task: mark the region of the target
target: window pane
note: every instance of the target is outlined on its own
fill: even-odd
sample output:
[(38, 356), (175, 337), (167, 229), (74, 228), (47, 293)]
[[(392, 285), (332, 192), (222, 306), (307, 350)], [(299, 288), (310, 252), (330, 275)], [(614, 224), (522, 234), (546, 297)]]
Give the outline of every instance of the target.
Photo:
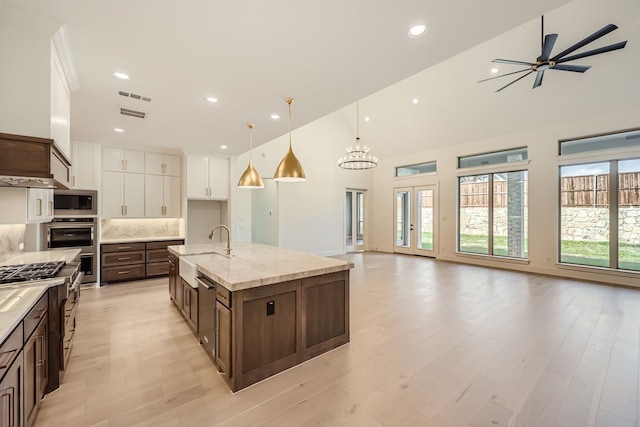
[(493, 174), (493, 255), (521, 258), (527, 258), (527, 220), (527, 181), (528, 171), (520, 171), (507, 173)]
[(619, 162), (619, 175), (618, 218), (618, 266), (620, 269), (635, 270), (640, 270), (640, 159)]
[(357, 239), (356, 246), (363, 246), (364, 224), (364, 192), (356, 192), (356, 199), (357, 209), (356, 214), (357, 226), (356, 239)]
[(396, 168), (396, 176), (400, 177), (401, 176), (407, 176), (412, 175), (432, 172), (436, 172), (436, 162), (429, 162), (427, 163), (417, 164), (413, 165), (409, 165)]
[(560, 189), (561, 204), (560, 235), (560, 261), (575, 264), (606, 267), (610, 266), (609, 248), (610, 232), (608, 188), (609, 190), (609, 162), (560, 167), (561, 182)]
[(627, 132), (569, 141), (560, 141), (560, 154), (563, 155), (617, 148), (632, 148), (640, 145), (640, 130)]
[(406, 191), (396, 192), (396, 246), (409, 247), (410, 245), (410, 224), (409, 220), (410, 210), (410, 193)]
[(348, 191), (346, 192), (345, 207), (345, 220), (346, 218), (345, 225), (345, 246), (349, 247), (353, 246), (353, 230), (352, 217), (353, 219), (352, 210), (352, 192)]
[(418, 219), (418, 229), (420, 233), (418, 237), (420, 241), (418, 246), (422, 249), (433, 250), (433, 192), (432, 188), (427, 190), (418, 190), (418, 197), (419, 208)]
[(484, 254), (489, 254), (489, 227), (488, 192), (489, 188), (488, 183), (489, 175), (478, 175), (476, 176), (468, 176), (459, 178), (459, 248), (459, 252), (466, 252)]
[(508, 150), (471, 156), (461, 157), (458, 158), (458, 167), (463, 168), (479, 166), (500, 164), (514, 162), (523, 161), (528, 159), (528, 152), (527, 148), (520, 148), (518, 149)]

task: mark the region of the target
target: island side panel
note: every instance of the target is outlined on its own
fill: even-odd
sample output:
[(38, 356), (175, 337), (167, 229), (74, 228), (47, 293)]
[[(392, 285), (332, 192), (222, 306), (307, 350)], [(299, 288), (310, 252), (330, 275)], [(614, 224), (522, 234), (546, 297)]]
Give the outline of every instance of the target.
[(298, 364), (302, 361), (302, 330), (300, 326), (301, 288), (301, 280), (295, 280), (266, 286), (234, 292), (233, 322), (234, 336), (234, 355), (235, 367), (232, 378), (232, 390), (236, 391)]
[(302, 279), (302, 316), (301, 327), (303, 334), (303, 360), (307, 360), (346, 343), (350, 341), (349, 330), (349, 270)]

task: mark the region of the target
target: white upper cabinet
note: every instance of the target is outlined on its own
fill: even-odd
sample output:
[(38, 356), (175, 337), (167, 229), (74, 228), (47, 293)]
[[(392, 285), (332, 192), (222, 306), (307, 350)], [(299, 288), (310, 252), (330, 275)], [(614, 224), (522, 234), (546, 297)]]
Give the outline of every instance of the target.
[(102, 218), (140, 218), (144, 217), (144, 197), (145, 193), (144, 184), (144, 175), (140, 174), (117, 172), (107, 171), (103, 171), (102, 176), (103, 188), (101, 193), (102, 201)]
[(53, 218), (53, 201), (54, 189), (30, 188), (27, 191), (27, 222), (31, 223), (50, 222)]
[(160, 175), (177, 176), (181, 176), (181, 159), (179, 156), (153, 153), (145, 153), (145, 174), (151, 174)]
[(105, 147), (103, 150), (102, 165), (102, 170), (107, 171), (112, 171), (132, 173), (144, 173), (145, 169), (145, 153), (141, 151), (126, 150), (113, 148), (109, 148)]
[(2, 200), (3, 206), (11, 206), (11, 209), (0, 209), (0, 224), (16, 224), (33, 223), (50, 222), (53, 218), (53, 189), (29, 188), (7, 187), (0, 187), (0, 200)]
[(72, 157), (72, 187), (76, 189), (84, 189), (99, 190), (100, 166), (100, 144), (75, 141), (73, 144)]
[(228, 199), (229, 191), (229, 165), (228, 160), (203, 156), (187, 156), (187, 198), (192, 199), (211, 199), (224, 200)]
[(145, 174), (145, 217), (161, 217), (176, 218), (181, 216), (181, 206), (180, 177)]

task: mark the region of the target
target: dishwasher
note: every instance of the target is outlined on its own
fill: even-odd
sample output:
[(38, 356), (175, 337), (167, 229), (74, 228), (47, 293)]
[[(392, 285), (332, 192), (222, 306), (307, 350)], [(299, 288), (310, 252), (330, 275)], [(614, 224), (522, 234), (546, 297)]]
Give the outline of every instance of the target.
[(204, 276), (200, 276), (195, 279), (198, 283), (198, 335), (200, 343), (205, 349), (208, 356), (215, 362), (215, 315), (216, 293), (216, 284)]

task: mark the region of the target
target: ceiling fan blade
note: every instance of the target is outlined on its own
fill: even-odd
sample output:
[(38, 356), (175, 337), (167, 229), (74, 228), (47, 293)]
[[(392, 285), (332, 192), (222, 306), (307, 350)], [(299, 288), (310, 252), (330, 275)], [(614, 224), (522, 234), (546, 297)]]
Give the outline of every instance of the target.
[(525, 65), (530, 66), (534, 65), (533, 63), (529, 62), (518, 61), (512, 60), (499, 59), (495, 59), (491, 61), (497, 63), (513, 64), (516, 65)]
[(561, 58), (566, 55), (573, 52), (578, 49), (584, 46), (613, 31), (618, 28), (617, 26), (612, 24), (608, 24), (608, 25), (597, 31), (579, 42), (568, 48), (552, 58), (550, 59), (556, 63)]
[(504, 86), (495, 91), (496, 92), (502, 91), (504, 89), (522, 79), (532, 73), (533, 73), (533, 70), (530, 71), (530, 72), (516, 79)]
[(570, 71), (574, 72), (583, 73), (588, 70), (590, 66), (573, 65), (565, 64), (556, 64), (551, 68), (549, 69), (555, 70)]
[(591, 56), (604, 53), (615, 50), (621, 49), (625, 47), (627, 41), (617, 43), (596, 49), (578, 54), (560, 59), (555, 63), (562, 63)]
[(542, 52), (540, 57), (539, 60), (544, 62), (548, 60), (552, 51), (558, 36), (558, 34), (549, 34), (545, 36), (545, 37), (542, 49)]
[(490, 80), (515, 74), (531, 70), (531, 68), (527, 68), (525, 69), (508, 73), (492, 77), (488, 78), (478, 81), (478, 83), (483, 82)]
[(544, 74), (544, 70), (542, 71), (537, 71), (537, 74), (533, 85), (533, 89), (537, 88), (537, 87), (541, 86)]

